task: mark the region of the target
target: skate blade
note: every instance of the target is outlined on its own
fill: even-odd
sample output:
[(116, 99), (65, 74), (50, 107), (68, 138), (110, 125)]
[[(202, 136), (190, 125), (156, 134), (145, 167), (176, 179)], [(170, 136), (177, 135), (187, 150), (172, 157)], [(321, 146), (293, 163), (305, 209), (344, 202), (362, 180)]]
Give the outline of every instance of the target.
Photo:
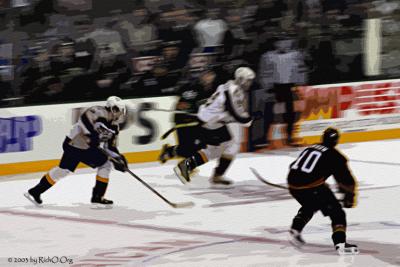
[(350, 250), (344, 251), (339, 250), (338, 253), (341, 256), (351, 255), (355, 255), (359, 254), (359, 250), (357, 249), (354, 249)]
[(159, 155), (158, 160), (160, 163), (160, 164), (164, 164), (169, 160), (165, 158), (164, 158), (160, 156)]
[(234, 185), (232, 184), (227, 185), (225, 184), (219, 184), (211, 183), (210, 188), (215, 189), (233, 189), (234, 187)]
[(99, 210), (112, 209), (113, 207), (113, 205), (111, 204), (104, 204), (96, 203), (92, 203), (90, 208), (94, 210)]
[(39, 203), (35, 201), (35, 199), (27, 192), (23, 194), (26, 198), (36, 206), (39, 207), (43, 207), (42, 204)]
[(183, 184), (187, 184), (188, 182), (183, 176), (180, 172), (180, 171), (179, 167), (175, 166), (177, 167), (173, 167), (175, 168), (173, 169), (175, 174)]
[(290, 237), (289, 236), (288, 240), (290, 244), (294, 247), (298, 249), (300, 249), (304, 247), (305, 243), (300, 242)]

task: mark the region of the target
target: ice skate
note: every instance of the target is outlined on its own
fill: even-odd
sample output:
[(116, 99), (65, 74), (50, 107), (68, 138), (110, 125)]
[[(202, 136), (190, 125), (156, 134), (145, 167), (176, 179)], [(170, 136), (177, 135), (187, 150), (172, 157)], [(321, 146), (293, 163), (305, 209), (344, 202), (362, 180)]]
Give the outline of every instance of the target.
[(359, 250), (357, 246), (357, 245), (350, 244), (346, 243), (340, 243), (335, 245), (336, 251), (337, 251), (339, 255), (354, 255), (359, 254)]
[(170, 159), (171, 159), (168, 149), (170, 146), (168, 144), (164, 144), (162, 147), (160, 154), (158, 160), (159, 158), (159, 161), (163, 164), (169, 160)]
[(113, 202), (114, 201), (110, 200), (103, 198), (105, 197), (93, 196), (91, 200), (93, 210), (94, 209), (111, 209), (113, 206)]
[(234, 182), (222, 176), (213, 176), (209, 181), (213, 187), (221, 188), (225, 188), (227, 189), (232, 188), (233, 183)]
[(24, 196), (30, 201), (38, 207), (42, 207), (42, 201), (40, 197), (40, 195), (36, 194), (33, 193), (32, 190), (28, 190), (28, 192), (24, 193)]
[(305, 242), (300, 232), (294, 229), (290, 229), (289, 231), (288, 238), (289, 242), (294, 246), (298, 248), (301, 248), (304, 244), (305, 246)]
[(185, 159), (179, 163), (178, 164), (174, 169), (174, 171), (175, 173), (183, 184), (190, 182), (190, 173), (191, 171), (189, 159)]

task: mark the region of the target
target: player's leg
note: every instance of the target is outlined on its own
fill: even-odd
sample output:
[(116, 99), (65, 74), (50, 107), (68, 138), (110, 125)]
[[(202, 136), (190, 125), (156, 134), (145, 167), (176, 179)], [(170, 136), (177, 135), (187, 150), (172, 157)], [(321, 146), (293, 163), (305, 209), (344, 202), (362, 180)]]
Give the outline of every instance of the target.
[(307, 224), (311, 219), (313, 217), (314, 211), (310, 209), (307, 208), (309, 207), (301, 207), (295, 217), (293, 218), (291, 227), (289, 231), (289, 235), (290, 237), (289, 241), (295, 246), (299, 247), (305, 244), (305, 242), (302, 236), (302, 231)]
[(174, 158), (176, 155), (176, 150), (175, 150), (177, 146), (171, 146), (168, 144), (164, 144), (161, 149), (160, 152), (158, 159), (162, 164), (163, 164), (169, 160), (170, 159)]
[(226, 126), (224, 126), (214, 130), (211, 130), (200, 127), (199, 128), (196, 134), (200, 142), (199, 147), (204, 147), (207, 143), (207, 147), (196, 152), (191, 156), (186, 158), (179, 163), (174, 169), (175, 173), (183, 183), (190, 182), (190, 173), (197, 167), (215, 158), (219, 157), (221, 153), (220, 144), (227, 141), (231, 139), (230, 134)]
[(65, 177), (71, 173), (74, 172), (77, 166), (80, 161), (80, 154), (78, 150), (68, 145), (65, 140), (63, 146), (64, 151), (63, 155), (59, 164), (59, 166), (53, 168), (47, 173), (43, 176), (37, 185), (30, 189), (24, 195), (31, 201), (36, 205), (42, 205), (41, 194), (43, 193), (52, 187), (56, 182)]
[(309, 189), (304, 190), (290, 190), (291, 195), (301, 204), (301, 208), (300, 208), (295, 216), (292, 221), (291, 227), (289, 231), (289, 241), (295, 246), (300, 247), (305, 244), (305, 242), (301, 234), (304, 228), (307, 224), (312, 218), (314, 214), (319, 208), (316, 204), (318, 202), (314, 195), (313, 191)]
[(331, 190), (326, 186), (321, 193), (322, 199), (324, 206), (321, 210), (324, 215), (330, 217), (332, 224), (332, 238), (335, 248), (340, 255), (351, 254), (358, 254), (359, 251), (357, 246), (346, 242), (346, 228), (347, 226), (346, 215), (342, 207), (339, 202), (336, 198)]
[(214, 170), (214, 173), (210, 181), (213, 184), (230, 185), (233, 183), (231, 180), (225, 178), (224, 175), (231, 164), (233, 160), (240, 151), (241, 138), (242, 134), (242, 128), (239, 124), (235, 123), (233, 124), (229, 124), (229, 133), (230, 139), (220, 144), (221, 155), (217, 166)]
[(230, 140), (221, 144), (220, 148), (221, 152), (222, 152), (220, 158), (219, 156), (219, 161), (210, 180), (211, 183), (217, 185), (230, 185), (234, 182), (224, 177), (224, 175), (231, 164), (234, 158), (239, 151), (240, 149), (240, 143), (237, 143), (234, 138)]
[(234, 158), (229, 155), (222, 155), (220, 156), (218, 164), (214, 170), (213, 176), (211, 177), (210, 181), (212, 184), (219, 185), (230, 185), (234, 182), (224, 177), (224, 175), (227, 170), (231, 164)]
[(201, 142), (198, 132), (199, 134), (200, 127), (198, 126), (194, 126), (190, 127), (180, 128), (177, 131), (179, 141), (179, 145), (176, 148), (176, 152), (177, 156), (183, 157), (187, 157), (191, 156), (198, 151), (203, 148), (202, 145), (202, 140)]
[(110, 206), (113, 204), (113, 201), (104, 198), (109, 181), (109, 177), (112, 169), (112, 164), (107, 158), (107, 156), (102, 153), (99, 149), (95, 148), (89, 148), (84, 154), (82, 158), (82, 162), (88, 165), (93, 168), (97, 168), (96, 180), (95, 185), (92, 192), (91, 203), (97, 205), (97, 204), (101, 205)]
[(161, 151), (160, 150), (159, 160), (162, 164), (171, 159), (178, 156), (178, 151), (182, 150), (178, 148), (182, 147), (180, 146), (185, 146), (186, 142), (188, 138), (191, 138), (190, 135), (184, 135), (187, 131), (187, 129), (183, 128), (179, 128), (176, 130), (177, 138), (177, 145), (171, 146), (167, 144), (163, 144)]
[(112, 164), (111, 162), (107, 160), (106, 162), (97, 169), (96, 182), (94, 187), (92, 193), (91, 203), (96, 204), (108, 205), (112, 205), (114, 201), (104, 198), (104, 196), (106, 192), (109, 181), (109, 176), (112, 168)]
[(183, 157), (188, 157), (192, 155), (199, 150), (198, 146), (200, 142), (197, 136), (198, 130), (199, 127), (193, 126), (189, 127), (178, 128), (176, 131), (178, 140), (178, 144), (174, 146), (170, 146), (167, 144), (163, 145), (159, 157), (159, 162), (164, 163), (168, 160), (178, 156)]
[(203, 149), (195, 153), (191, 156), (186, 158), (180, 162), (178, 164), (174, 169), (175, 174), (177, 175), (180, 180), (184, 183), (190, 182), (190, 175), (193, 170), (209, 161), (209, 156), (207, 156), (207, 154), (211, 154), (213, 153), (209, 151), (215, 149), (215, 147), (213, 146), (209, 146), (205, 149)]
[(41, 205), (42, 203), (41, 194), (42, 194), (52, 187), (56, 182), (65, 177), (71, 173), (71, 171), (67, 169), (61, 168), (58, 166), (53, 168), (47, 173), (43, 176), (37, 185), (28, 190), (28, 192), (24, 194), (25, 196), (26, 197), (36, 205)]

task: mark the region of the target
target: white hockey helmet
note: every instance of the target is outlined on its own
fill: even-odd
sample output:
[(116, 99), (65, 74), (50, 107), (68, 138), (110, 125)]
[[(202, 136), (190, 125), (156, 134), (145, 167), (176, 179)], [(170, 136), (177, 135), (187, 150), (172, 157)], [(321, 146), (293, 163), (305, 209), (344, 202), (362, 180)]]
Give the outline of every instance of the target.
[(247, 67), (239, 67), (235, 72), (235, 80), (253, 80), (255, 77), (256, 76), (253, 70)]
[(106, 106), (112, 113), (114, 117), (114, 120), (122, 120), (122, 117), (126, 115), (126, 106), (122, 99), (120, 97), (114, 96), (109, 96), (106, 102)]
[(234, 76), (235, 76), (235, 83), (243, 90), (248, 91), (255, 77), (255, 74), (253, 70), (247, 67), (238, 67), (240, 68), (236, 69)]

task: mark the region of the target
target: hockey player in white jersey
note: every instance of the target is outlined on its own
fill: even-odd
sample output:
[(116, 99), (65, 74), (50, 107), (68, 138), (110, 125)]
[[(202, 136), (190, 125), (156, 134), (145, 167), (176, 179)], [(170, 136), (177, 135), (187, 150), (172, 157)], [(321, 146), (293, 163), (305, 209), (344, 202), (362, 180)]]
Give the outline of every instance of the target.
[(214, 184), (231, 185), (231, 181), (223, 177), (225, 172), (240, 149), (240, 142), (235, 141), (238, 138), (232, 138), (232, 134), (226, 126), (230, 123), (239, 123), (246, 127), (250, 126), (252, 119), (248, 112), (247, 97), (247, 93), (255, 77), (255, 73), (248, 67), (240, 67), (235, 72), (235, 79), (219, 86), (214, 94), (210, 97), (206, 103), (200, 106), (197, 116), (202, 125), (201, 130), (202, 141), (207, 144), (206, 148), (199, 151), (179, 163), (174, 169), (175, 173), (184, 184), (190, 181), (190, 174), (192, 170), (208, 161), (219, 157), (219, 162), (210, 181)]
[[(116, 170), (125, 171), (127, 164), (125, 157), (118, 152), (117, 145), (117, 138), (119, 131), (119, 125), (125, 121), (126, 117), (126, 107), (122, 99), (116, 96), (112, 96), (108, 98), (105, 106), (93, 106), (86, 109), (80, 117), (77, 123), (73, 125), (72, 129), (63, 142), (63, 155), (58, 166), (53, 168), (41, 178), (40, 182), (23, 195), (39, 207), (42, 203), (41, 194), (48, 190), (58, 181), (75, 171), (78, 164), (82, 162), (93, 168), (97, 168), (96, 183), (93, 189), (91, 201), (93, 204), (105, 207), (110, 207), (114, 202), (103, 197), (106, 191), (113, 163)], [(104, 151), (113, 156), (114, 160), (111, 162)]]

